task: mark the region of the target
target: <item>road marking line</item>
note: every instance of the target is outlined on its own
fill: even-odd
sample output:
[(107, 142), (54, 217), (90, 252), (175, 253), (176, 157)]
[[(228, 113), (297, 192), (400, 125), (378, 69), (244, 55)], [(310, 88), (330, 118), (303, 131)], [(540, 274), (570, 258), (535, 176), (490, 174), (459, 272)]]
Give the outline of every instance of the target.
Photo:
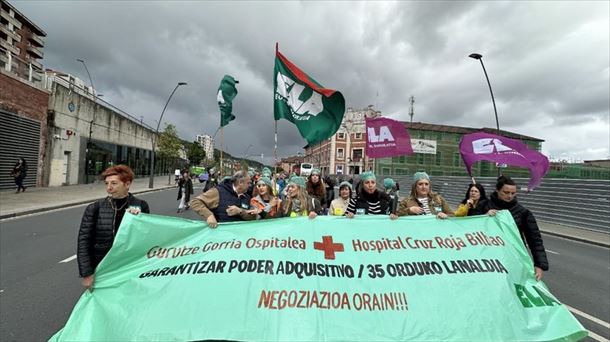
[(610, 329), (610, 323), (604, 321), (574, 308), (566, 304), (564, 304), (570, 311), (580, 316), (600, 325), (606, 328)]
[(597, 334), (596, 334), (589, 330), (587, 330), (589, 337), (597, 341), (602, 342), (608, 342), (609, 340)]
[(546, 251), (552, 254), (556, 254), (559, 255), (560, 253), (547, 249), (546, 250)]
[(76, 255), (73, 255), (65, 259), (58, 262), (59, 263), (66, 263), (71, 261), (75, 259), (76, 259)]

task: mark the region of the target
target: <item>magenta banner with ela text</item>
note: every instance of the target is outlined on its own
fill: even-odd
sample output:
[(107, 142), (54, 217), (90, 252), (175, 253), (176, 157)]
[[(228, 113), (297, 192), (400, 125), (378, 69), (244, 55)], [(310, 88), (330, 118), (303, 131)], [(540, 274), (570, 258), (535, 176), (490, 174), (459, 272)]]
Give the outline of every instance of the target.
[(402, 123), (398, 121), (383, 117), (376, 118), (365, 118), (366, 122), (367, 143), (366, 146), (366, 156), (373, 158), (382, 158), (402, 155), (413, 154), (410, 137), (406, 129)]
[(513, 166), (528, 168), (530, 171), (530, 180), (528, 185), (529, 191), (541, 184), (543, 176), (548, 172), (549, 166), (548, 158), (541, 153), (530, 149), (523, 143), (519, 141), (501, 136), (483, 132), (476, 132), (478, 133), (467, 134), (462, 137), (460, 144), (460, 152), (468, 172), (471, 176), (471, 167), (476, 161), (483, 160), (492, 161)]

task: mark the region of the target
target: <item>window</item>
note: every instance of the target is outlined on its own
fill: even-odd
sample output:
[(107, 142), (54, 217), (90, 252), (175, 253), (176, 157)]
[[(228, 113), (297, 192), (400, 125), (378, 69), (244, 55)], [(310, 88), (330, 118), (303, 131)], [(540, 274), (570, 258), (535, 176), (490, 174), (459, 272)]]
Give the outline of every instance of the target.
[(338, 139), (343, 139), (345, 138), (345, 134), (343, 133), (338, 133), (337, 136)]
[(424, 162), (424, 155), (420, 153), (421, 154), (417, 154), (417, 163), (419, 164), (423, 164)]
[(342, 148), (337, 148), (337, 159), (343, 159), (344, 157), (344, 149)]
[(363, 156), (363, 150), (361, 149), (353, 149), (352, 154), (353, 157), (351, 158), (355, 161), (359, 161)]
[(454, 153), (453, 158), (453, 166), (455, 167), (459, 167), (461, 164), (461, 158), (460, 153)]
[(355, 133), (355, 139), (357, 140), (362, 139), (362, 133)]
[(337, 165), (336, 168), (336, 174), (340, 175), (343, 174), (343, 165)]
[(442, 154), (439, 150), (436, 155), (436, 165), (441, 165), (442, 161)]
[(390, 172), (390, 168), (382, 168), (382, 173), (383, 175), (387, 175), (391, 174)]

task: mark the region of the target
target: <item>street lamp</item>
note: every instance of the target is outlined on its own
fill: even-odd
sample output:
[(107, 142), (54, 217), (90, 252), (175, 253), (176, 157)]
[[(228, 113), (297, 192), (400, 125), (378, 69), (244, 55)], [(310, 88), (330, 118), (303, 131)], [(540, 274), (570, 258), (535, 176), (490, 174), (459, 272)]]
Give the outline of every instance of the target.
[(152, 144), (151, 163), (150, 173), (149, 180), (149, 187), (151, 190), (154, 186), (154, 173), (155, 153), (155, 149), (156, 143), (155, 139), (159, 133), (159, 128), (161, 121), (162, 123), (162, 118), (167, 107), (172, 97), (178, 88), (179, 87), (188, 84), (185, 82), (178, 82), (178, 83), (170, 95), (163, 109), (159, 119), (157, 125), (155, 133), (151, 137)]
[(495, 115), (496, 125), (498, 136), (500, 133), (499, 123), (498, 116), (495, 101), (491, 85), (485, 68), (482, 59), (482, 55), (477, 53), (473, 53), (469, 55), (469, 57), (480, 61), (482, 67), (488, 84), (492, 100)]
[[(482, 59), (482, 55), (477, 53), (473, 53), (469, 55), (469, 57), (480, 61), (482, 67), (488, 84), (492, 100), (495, 116), (497, 132), (498, 135), (500, 135), (500, 130), (498, 116), (494, 97), (491, 85), (485, 68)], [(499, 166), (498, 167), (498, 176), (502, 175), (501, 174), (501, 170)]]
[(89, 71), (84, 60), (82, 59), (75, 59), (79, 62), (82, 63), (88, 75), (90, 81), (91, 87), (94, 97), (93, 99), (94, 103), (94, 108), (93, 117), (90, 123), (89, 132), (89, 136), (87, 142), (86, 152), (85, 159), (85, 181), (88, 185), (89, 175), (90, 152), (91, 146), (92, 126), (95, 119), (96, 101), (95, 90), (90, 72)]

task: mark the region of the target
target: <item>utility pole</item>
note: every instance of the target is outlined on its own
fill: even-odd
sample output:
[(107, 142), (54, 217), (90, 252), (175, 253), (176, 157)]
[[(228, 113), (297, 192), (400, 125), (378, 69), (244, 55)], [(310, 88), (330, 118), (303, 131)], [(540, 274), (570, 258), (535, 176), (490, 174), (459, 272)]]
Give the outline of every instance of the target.
[(411, 124), (413, 122), (414, 110), (414, 105), (415, 99), (414, 101), (414, 96), (412, 96), (409, 98), (410, 104), (409, 113), (410, 119)]

